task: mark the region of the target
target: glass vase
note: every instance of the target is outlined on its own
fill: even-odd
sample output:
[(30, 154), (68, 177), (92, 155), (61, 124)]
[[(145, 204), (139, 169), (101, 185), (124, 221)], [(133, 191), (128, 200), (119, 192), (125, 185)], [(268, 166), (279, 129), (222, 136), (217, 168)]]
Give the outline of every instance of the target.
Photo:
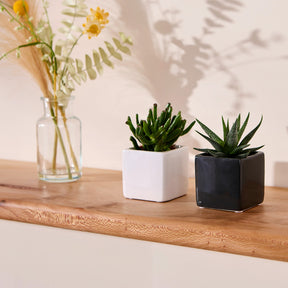
[(41, 99), (44, 105), (44, 114), (37, 122), (37, 153), (38, 175), (41, 180), (52, 182), (68, 182), (75, 181), (81, 177), (82, 171), (81, 130), (81, 121), (72, 114), (72, 107), (74, 98), (71, 97), (62, 102), (52, 99), (42, 97)]

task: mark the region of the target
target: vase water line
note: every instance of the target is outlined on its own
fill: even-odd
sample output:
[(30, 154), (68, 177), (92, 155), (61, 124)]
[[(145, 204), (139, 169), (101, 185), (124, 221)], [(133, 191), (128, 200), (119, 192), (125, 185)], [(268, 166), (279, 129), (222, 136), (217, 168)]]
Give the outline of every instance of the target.
[(39, 179), (51, 182), (69, 182), (74, 181), (80, 178), (82, 173), (82, 163), (81, 130), (81, 121), (72, 114), (72, 103), (74, 98), (72, 97), (65, 101), (59, 101), (43, 97), (42, 100), (44, 104), (44, 114), (37, 122), (37, 153), (38, 173)]

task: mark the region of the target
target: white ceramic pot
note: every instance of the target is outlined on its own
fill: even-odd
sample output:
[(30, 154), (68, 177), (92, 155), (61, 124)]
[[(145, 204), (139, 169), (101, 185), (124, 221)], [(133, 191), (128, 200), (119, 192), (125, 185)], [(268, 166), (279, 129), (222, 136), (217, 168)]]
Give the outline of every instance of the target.
[(182, 146), (178, 146), (178, 148), (164, 152), (155, 152), (129, 149), (123, 150), (123, 193), (126, 198), (162, 202), (171, 200), (177, 198), (186, 194), (188, 187), (188, 162), (189, 160), (188, 147)]

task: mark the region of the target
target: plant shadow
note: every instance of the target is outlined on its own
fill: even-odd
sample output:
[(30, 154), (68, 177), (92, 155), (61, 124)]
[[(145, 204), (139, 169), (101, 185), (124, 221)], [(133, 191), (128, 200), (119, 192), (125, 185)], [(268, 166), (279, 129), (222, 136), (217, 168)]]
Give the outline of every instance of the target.
[[(243, 8), (242, 2), (237, 0), (206, 0), (205, 4), (209, 16), (203, 19), (200, 35), (191, 35), (190, 41), (184, 40), (177, 34), (182, 24), (180, 12), (177, 8), (167, 8), (161, 5), (162, 1), (150, 0), (119, 0), (118, 2), (121, 12), (120, 20), (132, 31), (135, 45), (137, 63), (132, 77), (141, 85), (148, 90), (150, 94), (161, 107), (165, 107), (168, 102), (172, 104), (176, 112), (181, 110), (183, 115), (189, 122), (196, 117), (191, 114), (189, 100), (193, 95), (200, 81), (216, 73), (225, 74), (226, 88), (230, 90), (233, 100), (232, 105), (227, 113), (233, 115), (237, 113), (242, 108), (243, 99), (254, 96), (251, 92), (246, 91), (237, 75), (232, 68), (258, 61), (252, 52), (257, 49), (267, 49), (276, 40), (272, 37), (265, 39), (259, 29), (252, 29), (244, 38), (219, 52), (212, 44), (209, 36), (232, 24), (234, 15), (241, 12)], [(199, 146), (191, 132), (189, 137), (185, 137), (183, 144), (189, 143), (188, 147), (195, 147)], [(266, 61), (262, 57), (259, 61)], [(195, 154), (194, 150), (189, 152)]]

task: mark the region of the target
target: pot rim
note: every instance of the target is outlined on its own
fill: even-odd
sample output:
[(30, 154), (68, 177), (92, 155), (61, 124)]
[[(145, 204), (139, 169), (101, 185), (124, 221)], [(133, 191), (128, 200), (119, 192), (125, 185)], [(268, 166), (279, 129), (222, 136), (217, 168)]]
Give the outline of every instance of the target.
[(176, 151), (182, 150), (183, 148), (188, 149), (188, 146), (182, 145), (176, 145), (175, 144), (176, 148), (168, 151), (155, 151), (141, 150), (137, 150), (132, 147), (124, 149), (124, 151), (132, 151), (136, 152), (149, 153), (172, 153)]
[(195, 157), (203, 157), (207, 158), (222, 159), (240, 160), (243, 160), (249, 158), (255, 157), (255, 156), (260, 154), (264, 154), (264, 152), (262, 151), (258, 151), (250, 155), (245, 158), (231, 157), (217, 157), (210, 155), (209, 154), (204, 152), (205, 153), (200, 153), (195, 155)]

